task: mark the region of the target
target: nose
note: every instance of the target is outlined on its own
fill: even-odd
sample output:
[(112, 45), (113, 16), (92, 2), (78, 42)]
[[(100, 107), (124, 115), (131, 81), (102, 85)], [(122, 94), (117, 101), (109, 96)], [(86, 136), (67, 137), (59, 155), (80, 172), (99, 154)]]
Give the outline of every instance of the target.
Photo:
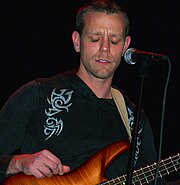
[(109, 52), (110, 50), (110, 43), (108, 39), (109, 38), (103, 38), (101, 42), (100, 51), (103, 52)]

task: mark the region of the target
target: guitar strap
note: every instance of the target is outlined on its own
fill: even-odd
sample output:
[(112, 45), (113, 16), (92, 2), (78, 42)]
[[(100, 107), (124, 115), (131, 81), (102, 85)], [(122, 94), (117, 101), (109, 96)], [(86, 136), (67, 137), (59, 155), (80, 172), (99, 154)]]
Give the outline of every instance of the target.
[(114, 100), (120, 114), (123, 122), (127, 131), (129, 139), (130, 143), (132, 138), (131, 134), (129, 122), (128, 115), (125, 103), (124, 98), (120, 91), (116, 89), (111, 87), (112, 96)]

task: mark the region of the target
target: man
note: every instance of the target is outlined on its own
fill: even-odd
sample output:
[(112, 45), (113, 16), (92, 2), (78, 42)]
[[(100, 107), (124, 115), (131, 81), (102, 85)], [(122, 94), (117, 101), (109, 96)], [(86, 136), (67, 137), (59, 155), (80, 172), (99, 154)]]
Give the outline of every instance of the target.
[[(104, 0), (102, 1), (96, 1), (79, 9), (76, 19), (76, 30), (72, 34), (72, 38), (76, 52), (80, 53), (80, 62), (78, 70), (69, 71), (46, 79), (37, 79), (26, 84), (14, 93), (3, 107), (0, 116), (0, 156), (0, 176), (2, 181), (9, 176), (15, 175), (21, 172), (27, 175), (32, 175), (38, 178), (50, 177), (54, 175), (62, 175), (76, 169), (95, 153), (108, 145), (118, 141), (129, 141), (129, 137), (121, 117), (116, 106), (112, 92), (112, 82), (114, 73), (121, 62), (121, 58), (129, 46), (131, 39), (128, 34), (129, 28), (129, 20), (125, 11), (116, 3)], [(136, 168), (153, 163), (156, 159), (156, 155), (152, 133), (149, 123), (144, 113), (142, 112), (135, 155), (134, 166)], [(106, 177), (110, 179), (117, 176), (126, 174), (129, 152), (123, 152), (110, 166), (106, 172)], [(126, 95), (122, 92), (124, 97), (131, 130), (133, 125), (135, 107), (129, 100)], [(161, 184), (166, 183), (162, 181)]]

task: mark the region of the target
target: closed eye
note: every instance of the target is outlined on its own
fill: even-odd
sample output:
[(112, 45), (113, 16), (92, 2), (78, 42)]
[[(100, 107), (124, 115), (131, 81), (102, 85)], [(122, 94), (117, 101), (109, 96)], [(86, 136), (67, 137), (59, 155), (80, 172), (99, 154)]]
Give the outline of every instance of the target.
[(100, 40), (98, 39), (91, 39), (92, 42), (98, 42)]
[(118, 41), (112, 41), (110, 42), (114, 45), (117, 45), (118, 43)]

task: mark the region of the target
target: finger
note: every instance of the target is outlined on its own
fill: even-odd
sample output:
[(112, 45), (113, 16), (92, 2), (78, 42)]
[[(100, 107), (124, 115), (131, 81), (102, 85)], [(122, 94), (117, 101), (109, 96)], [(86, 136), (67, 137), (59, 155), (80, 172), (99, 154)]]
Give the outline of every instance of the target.
[(66, 173), (70, 171), (70, 167), (65, 165), (63, 165), (64, 174), (65, 173)]
[(33, 175), (37, 178), (40, 178), (38, 179), (43, 178), (46, 176), (42, 173), (42, 172), (37, 169), (33, 171), (32, 174)]
[[(58, 164), (55, 162), (48, 158), (47, 158), (43, 161), (43, 165), (42, 163), (43, 167), (42, 165), (41, 168), (39, 168), (42, 172), (43, 174), (49, 177), (50, 177), (54, 174), (58, 174), (60, 172), (59, 165), (58, 167), (59, 163)], [(62, 166), (61, 162), (60, 165)], [(63, 171), (62, 169), (61, 171)]]
[(45, 161), (45, 165), (51, 170), (53, 174), (63, 174), (64, 172), (63, 166), (59, 158), (58, 158), (53, 154), (50, 152), (46, 150), (41, 151), (43, 152), (43, 157), (46, 159), (42, 159)]
[(58, 175), (59, 171), (58, 165), (59, 164), (53, 163), (50, 168), (51, 172), (56, 175), (57, 173)]
[(29, 169), (30, 170), (32, 174), (38, 178), (44, 178), (45, 176), (50, 177), (53, 175), (52, 170), (48, 167), (50, 166), (46, 165), (45, 161), (42, 162), (41, 160), (36, 160), (33, 165), (30, 166)]

